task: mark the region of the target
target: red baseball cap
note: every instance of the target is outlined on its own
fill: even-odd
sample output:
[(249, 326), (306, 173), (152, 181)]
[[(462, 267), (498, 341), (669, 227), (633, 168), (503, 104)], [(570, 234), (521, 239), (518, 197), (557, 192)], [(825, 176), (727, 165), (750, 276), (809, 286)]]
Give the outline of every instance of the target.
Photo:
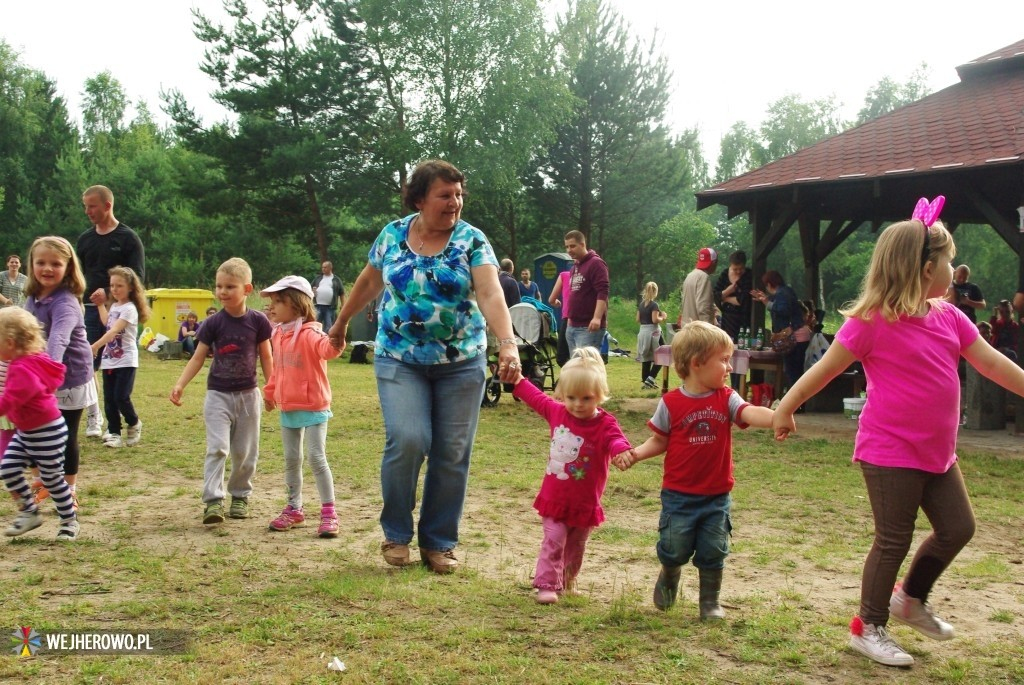
[(701, 269), (707, 268), (717, 262), (717, 252), (711, 248), (703, 248), (698, 252), (698, 256), (696, 264), (696, 268)]

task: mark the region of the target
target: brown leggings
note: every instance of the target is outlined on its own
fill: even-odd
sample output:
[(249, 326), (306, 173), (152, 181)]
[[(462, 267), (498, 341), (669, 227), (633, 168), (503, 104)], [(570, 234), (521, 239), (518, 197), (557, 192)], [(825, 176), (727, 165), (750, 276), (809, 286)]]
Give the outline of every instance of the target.
[(938, 577), (971, 539), (975, 531), (975, 518), (959, 467), (955, 463), (947, 472), (940, 474), (905, 468), (882, 467), (860, 462), (874, 518), (875, 538), (865, 562), (862, 579), (860, 617), (866, 624), (886, 625), (889, 615), (889, 601), (901, 565), (909, 552), (919, 509), (924, 512), (932, 526), (932, 533), (920, 544), (902, 585), (908, 595), (924, 601)]

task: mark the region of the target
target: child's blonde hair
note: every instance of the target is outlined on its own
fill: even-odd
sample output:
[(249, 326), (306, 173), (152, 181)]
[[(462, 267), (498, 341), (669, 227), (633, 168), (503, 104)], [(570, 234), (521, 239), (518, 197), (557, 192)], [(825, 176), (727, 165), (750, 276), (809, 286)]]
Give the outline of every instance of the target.
[(250, 284), (252, 280), (252, 269), (244, 259), (234, 257), (225, 261), (218, 267), (217, 272), (240, 279), (246, 284)]
[(718, 351), (727, 351), (731, 353), (733, 349), (733, 342), (727, 333), (722, 329), (702, 321), (693, 321), (686, 324), (674, 335), (671, 345), (673, 368), (680, 377), (684, 379), (689, 376), (691, 364), (695, 360), (699, 363), (703, 363)]
[(576, 349), (570, 359), (562, 368), (553, 394), (556, 399), (564, 400), (567, 394), (577, 394), (587, 391), (591, 392), (598, 397), (598, 405), (609, 399), (610, 394), (604, 362), (598, 350), (593, 347), (582, 347)]
[(21, 354), (33, 354), (41, 352), (45, 349), (46, 343), (42, 326), (36, 318), (26, 310), (19, 307), (5, 307), (0, 310), (0, 340), (10, 340), (14, 342), (15, 349)]
[(291, 304), (300, 319), (304, 322), (309, 322), (317, 320), (315, 311), (312, 299), (304, 293), (294, 288), (286, 288), (269, 294), (270, 299), (277, 296)]
[(36, 279), (34, 273), (34, 258), (36, 251), (49, 250), (60, 256), (66, 263), (64, 277), (61, 286), (80, 299), (87, 287), (80, 263), (73, 247), (65, 238), (58, 236), (44, 236), (38, 238), (32, 243), (28, 255), (27, 281), (25, 291), (28, 296), (36, 297), (42, 292), (43, 287)]
[(151, 312), (147, 300), (144, 286), (135, 271), (129, 267), (119, 266), (108, 269), (108, 276), (120, 276), (126, 283), (129, 290), (129, 299), (133, 303), (137, 310), (139, 323), (143, 323), (148, 320)]
[(642, 294), (642, 304), (645, 306), (649, 305), (657, 296), (659, 291), (658, 286), (655, 282), (652, 281), (645, 284)]
[(872, 255), (868, 271), (863, 280), (858, 298), (839, 311), (843, 316), (868, 320), (877, 314), (889, 321), (894, 321), (903, 315), (912, 315), (918, 310), (925, 294), (922, 288), (922, 270), (928, 262), (936, 262), (943, 257), (951, 259), (955, 256), (955, 247), (952, 237), (939, 220), (928, 229), (921, 220), (914, 219), (891, 224), (879, 237)]

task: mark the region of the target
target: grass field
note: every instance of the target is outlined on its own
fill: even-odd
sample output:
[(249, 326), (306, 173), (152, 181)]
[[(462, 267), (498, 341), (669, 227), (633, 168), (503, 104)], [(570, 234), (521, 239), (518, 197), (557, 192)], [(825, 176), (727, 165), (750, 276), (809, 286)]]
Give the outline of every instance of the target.
[[(1024, 683), (1024, 575), (1021, 571), (1024, 511), (1024, 461), (979, 454), (960, 455), (980, 526), (977, 537), (941, 580), (932, 601), (958, 628), (958, 639), (940, 645), (898, 626), (894, 637), (918, 659), (912, 670), (881, 667), (846, 650), (847, 624), (857, 607), (860, 565), (872, 535), (860, 472), (849, 463), (850, 443), (799, 435), (780, 446), (763, 431), (736, 431), (733, 553), (727, 564), (723, 598), (729, 618), (712, 626), (697, 621), (694, 569), (687, 570), (678, 607), (662, 614), (649, 601), (655, 574), (660, 459), (611, 476), (604, 502), (609, 519), (592, 537), (580, 581), (584, 596), (541, 607), (531, 599), (530, 578), (541, 531), (531, 504), (544, 471), (547, 437), (545, 423), (506, 396), (481, 416), (459, 553), (463, 566), (455, 576), (436, 576), (421, 568), (392, 570), (379, 559), (379, 456), (384, 438), (371, 367), (338, 360), (328, 365), (335, 396), (328, 443), (343, 531), (338, 540), (318, 540), (312, 527), (277, 534), (265, 526), (285, 503), (277, 415), (264, 415), (252, 519), (205, 528), (200, 521), (205, 371), (188, 387), (182, 409), (166, 399), (185, 362), (160, 361), (145, 353), (134, 395), (146, 429), (140, 447), (114, 451), (86, 441), (80, 474), (82, 537), (72, 545), (55, 544), (56, 518), (48, 507), (44, 527), (5, 543), (0, 558), (0, 627), (31, 626), (39, 631), (180, 629), (191, 637), (182, 654), (161, 656), (0, 656), (0, 681), (54, 683)], [(656, 393), (640, 390), (638, 364), (620, 357), (608, 364), (613, 397), (609, 404), (633, 440), (643, 440)], [(624, 321), (609, 327), (629, 350), (636, 332)], [(316, 514), (316, 491), (306, 470), (307, 508)], [(326, 670), (334, 655), (348, 666), (344, 674)], [(10, 520), (14, 506), (0, 501), (0, 520)]]

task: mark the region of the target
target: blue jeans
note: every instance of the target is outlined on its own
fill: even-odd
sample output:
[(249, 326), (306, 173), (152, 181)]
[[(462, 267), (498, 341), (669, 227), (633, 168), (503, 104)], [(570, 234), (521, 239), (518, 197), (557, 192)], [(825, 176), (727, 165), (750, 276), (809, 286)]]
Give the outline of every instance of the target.
[(659, 524), (659, 540), (657, 544), (657, 554), (662, 564), (671, 567), (683, 566), (692, 556), (694, 565), (699, 569), (712, 570), (722, 569), (729, 550), (731, 497), (729, 493), (710, 496), (690, 495), (663, 488), (661, 492), (662, 509)]
[(336, 308), (331, 305), (315, 305), (317, 318), (317, 319), (322, 325), (324, 332), (328, 331), (335, 321)]
[(589, 346), (600, 350), (606, 330), (603, 328), (593, 332), (589, 331), (587, 327), (580, 327), (568, 326), (566, 330), (566, 339), (570, 358), (576, 348)]
[[(84, 320), (88, 342), (91, 344), (100, 339), (106, 332), (106, 327), (100, 318), (97, 306), (87, 303), (84, 307)], [(98, 372), (102, 355), (95, 355), (93, 359), (93, 370)]]
[(456, 546), (467, 487), (470, 460), (486, 378), (486, 356), (480, 355), (472, 359), (448, 364), (422, 365), (405, 363), (388, 357), (376, 357), (374, 367), (386, 433), (381, 469), (383, 504), (380, 520), (386, 540), (408, 545), (413, 537), (413, 513), (420, 470), (426, 457), (427, 464), (418, 524), (418, 545), (428, 550), (447, 551)]

